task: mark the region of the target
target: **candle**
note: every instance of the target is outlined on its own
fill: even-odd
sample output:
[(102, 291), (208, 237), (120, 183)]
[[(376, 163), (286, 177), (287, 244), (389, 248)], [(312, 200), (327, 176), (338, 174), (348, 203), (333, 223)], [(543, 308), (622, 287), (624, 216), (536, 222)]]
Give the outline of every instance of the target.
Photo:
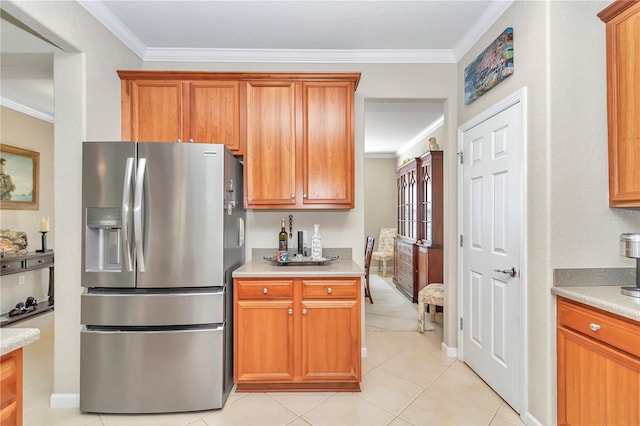
[(39, 227), (40, 232), (48, 232), (49, 230), (49, 218), (47, 217), (48, 218), (43, 218), (40, 220)]

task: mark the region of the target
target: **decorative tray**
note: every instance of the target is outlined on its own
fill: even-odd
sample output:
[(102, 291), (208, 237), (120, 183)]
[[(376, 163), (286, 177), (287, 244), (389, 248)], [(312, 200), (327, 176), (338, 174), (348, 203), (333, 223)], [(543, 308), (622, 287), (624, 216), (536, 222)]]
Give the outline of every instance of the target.
[(274, 263), (279, 266), (285, 266), (289, 265), (298, 266), (311, 266), (324, 265), (328, 262), (331, 262), (339, 259), (339, 256), (332, 256), (327, 258), (323, 258), (316, 260), (312, 260), (311, 257), (296, 257), (298, 256), (289, 257), (289, 260), (285, 261), (278, 261), (275, 256), (270, 257), (263, 257), (263, 259), (268, 261)]

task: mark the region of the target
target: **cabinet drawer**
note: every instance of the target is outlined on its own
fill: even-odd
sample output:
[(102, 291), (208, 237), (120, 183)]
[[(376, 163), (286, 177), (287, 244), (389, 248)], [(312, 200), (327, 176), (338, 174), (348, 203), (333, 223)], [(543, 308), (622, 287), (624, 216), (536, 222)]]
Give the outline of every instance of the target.
[(410, 255), (414, 254), (413, 253), (413, 245), (409, 244), (401, 243), (397, 243), (397, 248), (399, 253), (404, 253)]
[(338, 280), (333, 281), (329, 280), (316, 281), (310, 280), (303, 280), (303, 299), (356, 299), (359, 281), (354, 279), (353, 281)]
[(401, 252), (399, 251), (397, 256), (399, 261), (408, 263), (409, 264), (413, 263), (413, 254), (411, 253)]
[(640, 345), (638, 345), (640, 333), (640, 323), (612, 315), (603, 311), (561, 298), (558, 300), (558, 322), (560, 326), (566, 327), (577, 331), (592, 338), (618, 348), (640, 358)]
[(25, 262), (25, 268), (29, 269), (30, 268), (37, 266), (41, 266), (49, 264), (53, 264), (53, 257), (51, 256), (46, 256), (48, 257), (34, 258), (26, 259)]
[(2, 274), (8, 274), (22, 269), (22, 260), (7, 261), (3, 260), (2, 262), (1, 271)]
[(399, 274), (403, 274), (411, 276), (413, 271), (413, 267), (412, 264), (409, 264), (405, 262), (398, 262), (397, 269), (397, 270)]
[(289, 298), (293, 297), (293, 280), (243, 280), (235, 282), (235, 289), (239, 300), (261, 300), (268, 299)]
[(413, 280), (412, 276), (403, 274), (398, 274), (398, 276), (397, 280), (399, 285), (404, 288), (408, 291), (412, 293), (413, 293)]

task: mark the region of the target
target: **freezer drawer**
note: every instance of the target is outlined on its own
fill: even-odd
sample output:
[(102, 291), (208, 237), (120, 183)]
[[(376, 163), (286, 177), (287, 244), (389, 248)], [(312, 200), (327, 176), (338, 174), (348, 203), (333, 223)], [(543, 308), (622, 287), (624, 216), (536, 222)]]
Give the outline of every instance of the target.
[(104, 289), (90, 289), (83, 292), (81, 299), (81, 323), (86, 325), (103, 326), (143, 326), (215, 324), (225, 322), (225, 298), (226, 292), (225, 287), (216, 287), (203, 291), (176, 291), (168, 292), (136, 291), (124, 292), (120, 290), (109, 291)]
[(226, 328), (221, 324), (219, 328), (155, 331), (92, 331), (82, 327), (81, 336), (80, 411), (102, 413), (150, 413), (192, 411), (221, 408), (233, 384), (226, 382), (224, 371), (225, 338)]

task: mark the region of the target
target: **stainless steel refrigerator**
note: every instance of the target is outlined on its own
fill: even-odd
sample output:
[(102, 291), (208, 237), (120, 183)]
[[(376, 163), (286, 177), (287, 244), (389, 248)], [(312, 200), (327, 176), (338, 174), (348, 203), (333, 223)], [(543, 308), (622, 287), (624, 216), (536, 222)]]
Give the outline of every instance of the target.
[(221, 408), (233, 386), (232, 353), (232, 271), (244, 262), (244, 223), (242, 166), (224, 145), (179, 143), (83, 142), (82, 233), (81, 320), (80, 410), (84, 412), (113, 413), (150, 413), (192, 411)]

